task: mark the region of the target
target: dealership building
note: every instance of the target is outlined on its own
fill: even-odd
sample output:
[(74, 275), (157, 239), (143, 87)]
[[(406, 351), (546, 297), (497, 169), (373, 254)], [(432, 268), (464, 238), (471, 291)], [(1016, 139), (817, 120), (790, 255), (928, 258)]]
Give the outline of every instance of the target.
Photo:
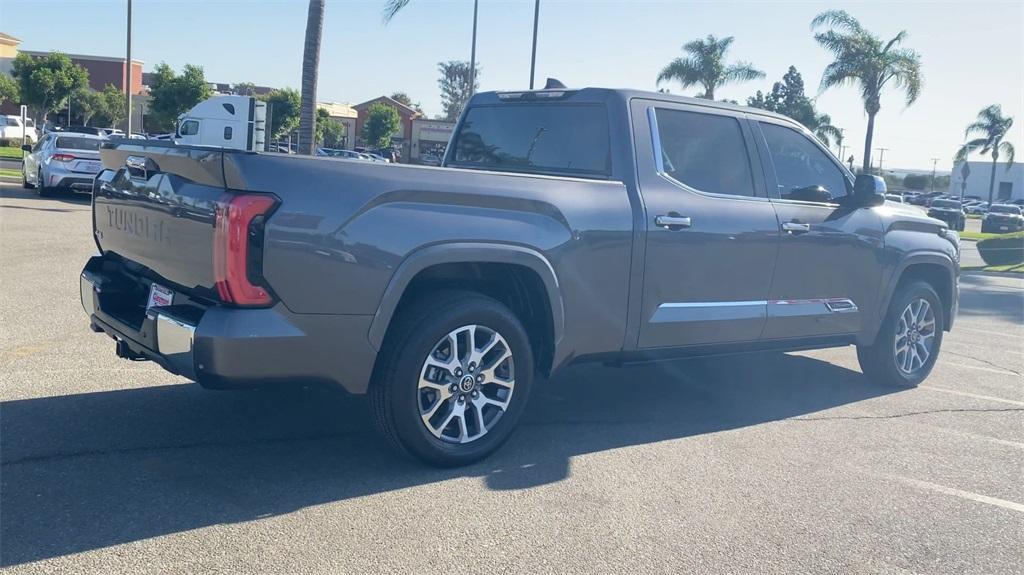
[[(1015, 163), (1007, 167), (1007, 163), (998, 163), (995, 168), (995, 175), (993, 197), (996, 202), (1024, 199), (1024, 164)], [(964, 195), (969, 196), (979, 196), (987, 202), (993, 166), (991, 161), (968, 161), (969, 170)], [(954, 166), (950, 180), (949, 194), (960, 196), (963, 181), (962, 176), (963, 162), (957, 162)]]

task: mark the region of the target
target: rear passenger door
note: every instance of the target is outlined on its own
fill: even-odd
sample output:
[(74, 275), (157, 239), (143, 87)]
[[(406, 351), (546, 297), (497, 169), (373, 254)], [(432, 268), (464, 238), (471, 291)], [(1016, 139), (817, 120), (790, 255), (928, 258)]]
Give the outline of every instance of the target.
[(759, 160), (744, 113), (715, 107), (646, 100), (634, 100), (631, 109), (634, 124), (639, 183), (645, 208), (646, 240), (641, 320), (638, 347), (644, 349), (756, 341), (765, 325), (767, 299), (779, 240), (778, 222), (757, 170)]
[(881, 276), (883, 254), (881, 220), (872, 210), (844, 205), (852, 191), (852, 177), (830, 153), (808, 132), (781, 120), (759, 119), (751, 122), (757, 139), (770, 197), (777, 214), (781, 232), (777, 264), (769, 296), (768, 319), (764, 335), (765, 339), (777, 339), (852, 334), (862, 330), (864, 314), (875, 308)]

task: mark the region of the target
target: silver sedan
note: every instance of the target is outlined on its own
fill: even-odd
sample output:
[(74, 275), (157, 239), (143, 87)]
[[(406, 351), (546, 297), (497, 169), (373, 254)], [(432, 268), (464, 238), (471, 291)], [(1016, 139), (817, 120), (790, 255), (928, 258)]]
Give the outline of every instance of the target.
[(35, 188), (40, 196), (48, 195), (58, 189), (70, 189), (74, 191), (87, 192), (91, 191), (93, 180), (102, 168), (99, 156), (99, 147), (107, 138), (89, 134), (52, 132), (47, 134), (34, 145), (23, 148), (29, 152), (23, 160), (23, 185), (27, 188)]

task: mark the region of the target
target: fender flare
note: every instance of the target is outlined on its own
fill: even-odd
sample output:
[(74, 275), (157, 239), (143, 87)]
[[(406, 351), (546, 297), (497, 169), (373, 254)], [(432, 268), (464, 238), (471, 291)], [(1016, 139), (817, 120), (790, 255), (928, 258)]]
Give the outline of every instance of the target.
[(553, 339), (556, 350), (562, 338), (564, 327), (564, 310), (558, 278), (549, 261), (540, 253), (535, 250), (517, 245), (493, 243), (461, 242), (436, 244), (421, 248), (409, 254), (396, 269), (385, 290), (370, 326), (368, 336), (369, 341), (375, 350), (379, 351), (398, 304), (411, 281), (421, 271), (435, 265), (451, 263), (498, 263), (520, 265), (530, 269), (537, 274), (545, 287), (552, 315)]
[[(957, 264), (945, 253), (934, 251), (923, 251), (909, 254), (903, 258), (895, 268), (883, 292), (878, 313), (877, 323), (880, 323), (885, 316), (897, 286), (907, 268), (913, 265), (924, 264), (937, 265), (941, 267), (947, 272), (950, 291), (953, 295), (952, 308), (956, 309), (956, 272)], [(952, 318), (947, 318), (947, 324), (951, 323)]]

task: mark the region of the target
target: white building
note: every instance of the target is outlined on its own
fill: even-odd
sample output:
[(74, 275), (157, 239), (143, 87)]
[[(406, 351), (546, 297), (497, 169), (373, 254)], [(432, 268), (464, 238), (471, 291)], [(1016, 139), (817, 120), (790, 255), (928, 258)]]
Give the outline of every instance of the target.
[[(1008, 168), (1004, 161), (996, 165), (993, 201), (1006, 201), (1018, 199), (1024, 199), (1024, 164), (1016, 162)], [(977, 196), (987, 201), (992, 170), (992, 162), (983, 160), (969, 162), (969, 175), (966, 181), (966, 189), (963, 194)], [(962, 178), (961, 173), (963, 162), (958, 162), (954, 166), (950, 180), (949, 194), (960, 196), (961, 191)]]

